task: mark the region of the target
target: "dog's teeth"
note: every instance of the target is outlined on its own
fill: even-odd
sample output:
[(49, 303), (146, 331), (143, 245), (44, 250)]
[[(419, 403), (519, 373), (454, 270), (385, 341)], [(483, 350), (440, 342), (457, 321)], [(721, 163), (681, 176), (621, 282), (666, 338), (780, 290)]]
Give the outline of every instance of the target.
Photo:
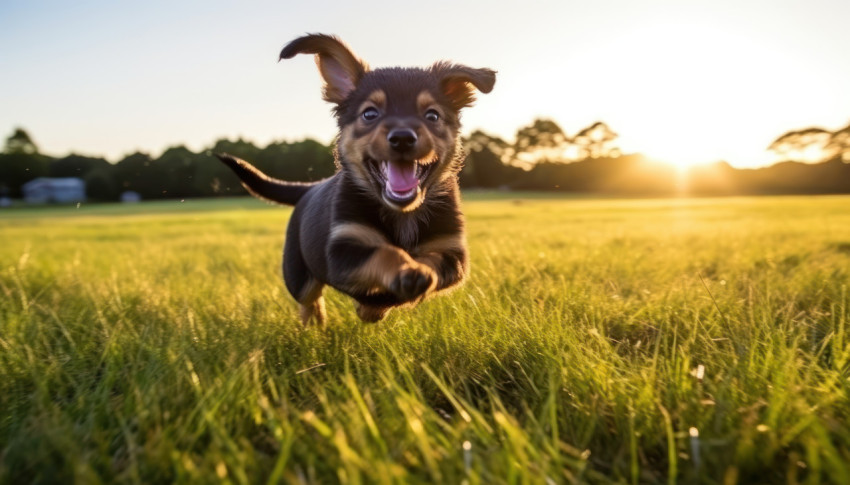
[(393, 188), (388, 188), (390, 195), (399, 199), (405, 199), (415, 194), (418, 188), (416, 187), (404, 192), (397, 192), (393, 190), (391, 189)]

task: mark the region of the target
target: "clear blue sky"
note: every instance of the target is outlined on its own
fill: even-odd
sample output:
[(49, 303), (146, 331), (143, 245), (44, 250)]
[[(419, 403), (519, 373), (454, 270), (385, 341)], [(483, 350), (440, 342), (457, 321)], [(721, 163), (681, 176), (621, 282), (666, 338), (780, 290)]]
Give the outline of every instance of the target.
[(4, 137), (18, 125), (27, 129), (46, 153), (61, 155), (70, 152), (106, 156), (113, 161), (136, 149), (157, 155), (170, 145), (183, 144), (198, 150), (218, 138), (242, 136), (262, 145), (276, 139), (294, 140), (309, 136), (328, 143), (336, 132), (328, 105), (320, 100), (318, 75), (309, 56), (276, 63), (278, 51), (287, 41), (306, 32), (336, 33), (372, 66), (425, 65), (442, 58), (500, 71), (496, 89), (463, 116), (467, 132), (477, 128), (511, 139), (516, 129), (539, 115), (553, 118), (571, 134), (597, 120), (606, 121), (620, 134), (624, 150), (691, 162), (725, 159), (739, 166), (766, 163), (765, 146), (783, 131), (813, 125), (834, 129), (850, 122), (850, 1), (628, 1), (486, 2), (312, 1), (286, 2), (159, 1), (140, 2), (4, 0), (0, 7), (0, 133)]

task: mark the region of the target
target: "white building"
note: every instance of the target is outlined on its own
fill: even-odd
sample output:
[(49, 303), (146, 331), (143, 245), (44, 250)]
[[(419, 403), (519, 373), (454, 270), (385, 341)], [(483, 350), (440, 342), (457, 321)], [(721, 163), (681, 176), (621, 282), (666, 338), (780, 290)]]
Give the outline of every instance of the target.
[(82, 179), (73, 177), (65, 178), (53, 178), (41, 177), (32, 180), (26, 183), (22, 186), (22, 190), (25, 201), (29, 203), (41, 203), (58, 202), (62, 203), (77, 202), (85, 201), (85, 183)]

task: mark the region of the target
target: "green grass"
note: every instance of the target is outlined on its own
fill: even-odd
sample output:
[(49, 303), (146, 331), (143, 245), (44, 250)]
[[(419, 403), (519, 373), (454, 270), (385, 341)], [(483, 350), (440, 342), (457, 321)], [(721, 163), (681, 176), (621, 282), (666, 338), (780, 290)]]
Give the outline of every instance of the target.
[(805, 197), (668, 200), (599, 200), (470, 194), (465, 201), (473, 270), (465, 287), (371, 326), (357, 322), (350, 299), (329, 291), (327, 328), (301, 328), (295, 305), (279, 281), (280, 250), (289, 210), (246, 199), (4, 210), (0, 215), (0, 481), (8, 483), (126, 482), (131, 483), (482, 483), (850, 483), (850, 306), (850, 197)]

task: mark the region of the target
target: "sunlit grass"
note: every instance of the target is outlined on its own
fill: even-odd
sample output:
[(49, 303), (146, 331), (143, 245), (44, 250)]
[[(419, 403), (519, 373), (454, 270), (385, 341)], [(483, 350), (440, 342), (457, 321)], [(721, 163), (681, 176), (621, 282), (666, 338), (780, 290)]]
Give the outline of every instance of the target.
[(114, 482), (458, 483), (627, 482), (850, 482), (848, 302), (850, 281), (850, 197), (662, 200), (594, 200), (484, 193), (466, 195), (473, 274), (464, 288), (373, 325), (358, 324), (349, 299), (330, 291), (328, 328), (303, 330), (279, 278), (280, 246), (289, 211), (247, 199), (12, 211), (0, 215), (0, 482)]

